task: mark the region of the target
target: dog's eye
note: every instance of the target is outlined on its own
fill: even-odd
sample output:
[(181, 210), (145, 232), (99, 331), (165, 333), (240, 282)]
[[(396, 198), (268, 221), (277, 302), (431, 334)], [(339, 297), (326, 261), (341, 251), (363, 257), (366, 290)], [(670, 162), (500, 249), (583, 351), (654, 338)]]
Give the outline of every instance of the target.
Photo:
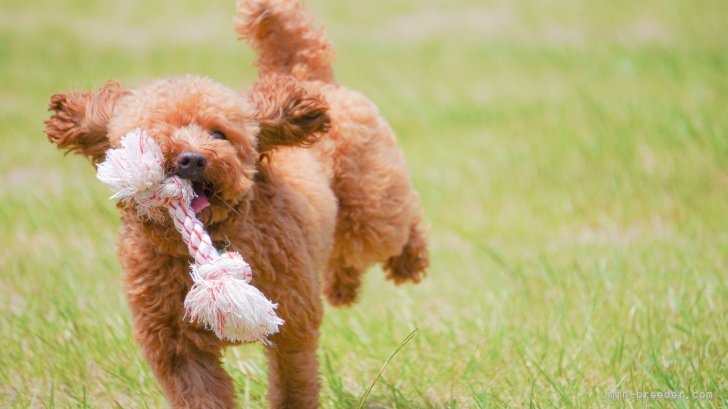
[(214, 139), (223, 140), (227, 139), (226, 138), (225, 134), (223, 132), (219, 131), (214, 131), (210, 132), (210, 134)]

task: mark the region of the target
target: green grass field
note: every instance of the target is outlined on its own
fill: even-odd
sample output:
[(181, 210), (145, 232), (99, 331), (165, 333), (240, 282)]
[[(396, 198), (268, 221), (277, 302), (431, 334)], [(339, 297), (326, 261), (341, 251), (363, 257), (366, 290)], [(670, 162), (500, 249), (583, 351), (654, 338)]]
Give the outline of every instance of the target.
[[(418, 286), (393, 287), (378, 270), (368, 272), (362, 300), (350, 310), (327, 309), (319, 352), (323, 408), (354, 408), (403, 339), (416, 328), (415, 336), (394, 356), (366, 398), (364, 408), (607, 407), (728, 407), (728, 2), (721, 0), (563, 1), (371, 1), (349, 2), (316, 0), (309, 3), (336, 43), (338, 80), (374, 99), (397, 132), (431, 226), (431, 266), (427, 280)], [(118, 214), (88, 163), (80, 157), (63, 157), (43, 136), (48, 96), (59, 91), (94, 89), (110, 78), (132, 85), (161, 76), (198, 73), (243, 90), (256, 78), (251, 50), (232, 33), (233, 1), (189, 2), (4, 0), (0, 9), (0, 260), (0, 407), (83, 408), (152, 408), (164, 406), (164, 398), (133, 339), (115, 249)], [(228, 349), (224, 363), (234, 378), (241, 405), (266, 408), (266, 369), (260, 345)], [(686, 399), (609, 399), (610, 391), (684, 391)], [(712, 398), (693, 399), (693, 392), (711, 392)]]

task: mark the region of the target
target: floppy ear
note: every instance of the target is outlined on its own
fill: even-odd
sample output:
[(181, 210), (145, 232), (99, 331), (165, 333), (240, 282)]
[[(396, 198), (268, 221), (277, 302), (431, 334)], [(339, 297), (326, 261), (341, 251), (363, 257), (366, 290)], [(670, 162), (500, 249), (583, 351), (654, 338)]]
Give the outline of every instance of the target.
[(322, 96), (308, 92), (291, 76), (276, 74), (266, 74), (261, 76), (251, 90), (249, 96), (256, 112), (256, 119), (259, 123), (260, 129), (257, 148), (260, 154), (278, 146), (306, 146), (316, 142), (319, 133), (327, 131), (330, 124), (330, 119), (328, 113), (328, 106)]
[(56, 94), (51, 96), (49, 109), (55, 113), (45, 122), (45, 131), (50, 141), (68, 152), (74, 152), (86, 156), (95, 164), (103, 160), (106, 151), (110, 146), (107, 134), (107, 125), (117, 101), (125, 92), (118, 82), (109, 81), (97, 92), (71, 92), (64, 94)]

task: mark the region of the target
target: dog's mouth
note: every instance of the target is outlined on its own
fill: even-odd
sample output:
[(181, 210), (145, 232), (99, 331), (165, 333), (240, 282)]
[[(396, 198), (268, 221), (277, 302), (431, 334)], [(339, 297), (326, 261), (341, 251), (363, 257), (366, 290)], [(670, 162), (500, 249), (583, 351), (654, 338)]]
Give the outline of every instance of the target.
[(209, 197), (213, 195), (214, 191), (213, 187), (210, 183), (204, 182), (193, 182), (192, 186), (194, 191), (195, 196), (192, 200), (190, 204), (195, 214), (195, 215), (199, 215), (204, 209), (211, 207), (211, 205)]

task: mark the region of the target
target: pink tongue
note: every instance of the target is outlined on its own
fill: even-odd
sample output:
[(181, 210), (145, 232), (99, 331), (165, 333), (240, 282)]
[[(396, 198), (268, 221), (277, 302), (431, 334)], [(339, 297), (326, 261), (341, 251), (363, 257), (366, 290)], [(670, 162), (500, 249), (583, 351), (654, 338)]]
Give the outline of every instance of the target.
[(192, 199), (190, 204), (193, 210), (196, 215), (200, 213), (204, 209), (211, 205), (207, 196), (204, 191), (205, 190), (195, 188), (194, 192), (196, 197)]

